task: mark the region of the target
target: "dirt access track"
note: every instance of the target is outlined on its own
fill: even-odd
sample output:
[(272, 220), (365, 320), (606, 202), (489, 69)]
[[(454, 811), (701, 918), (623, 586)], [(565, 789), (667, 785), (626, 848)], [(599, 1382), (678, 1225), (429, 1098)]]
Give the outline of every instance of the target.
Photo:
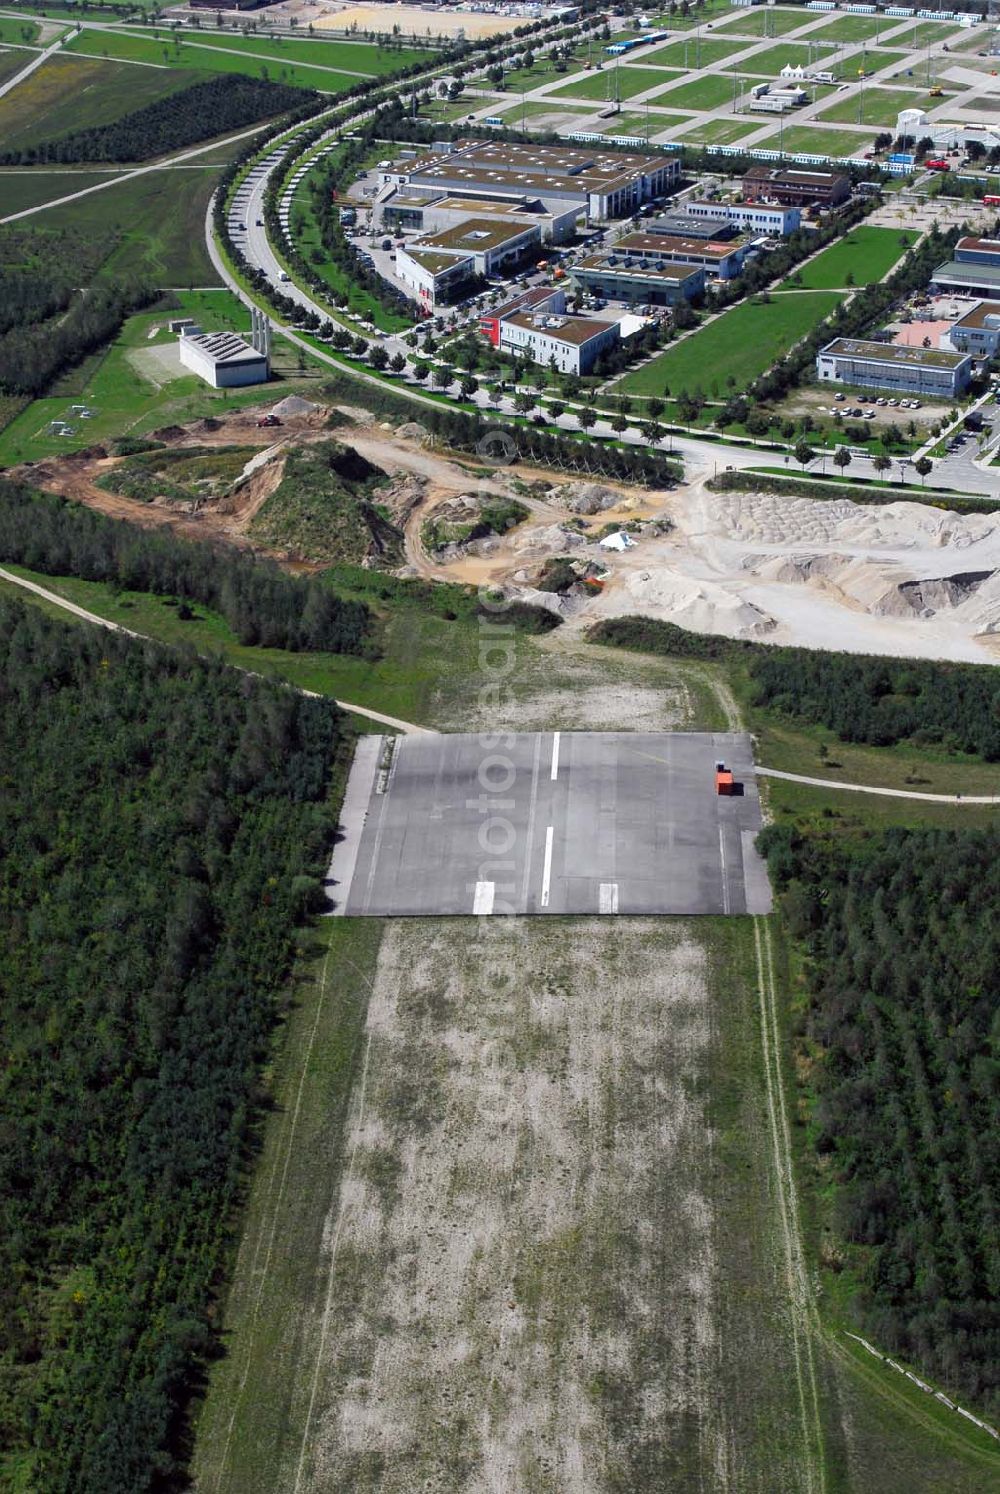
[[(304, 415), (282, 416), (281, 428), (258, 428), (259, 408), (154, 431), (150, 436), (174, 451), (243, 447), (260, 449), (259, 469), (242, 479), (230, 494), (220, 499), (205, 498), (196, 504), (157, 499), (148, 502), (105, 491), (97, 482), (128, 458), (109, 456), (101, 446), (10, 468), (9, 475), (41, 490), (65, 496), (116, 519), (124, 519), (146, 528), (167, 528), (184, 537), (199, 540), (220, 540), (261, 553), (261, 546), (247, 537), (251, 522), (280, 479), (283, 451), (300, 444), (334, 439), (348, 445), (392, 478), (413, 480), (409, 486), (401, 482), (399, 522), (415, 536), (426, 514), (445, 499), (469, 492), (507, 497), (511, 491), (511, 477), (501, 468), (493, 478), (433, 450), (419, 438), (407, 440), (360, 409), (318, 407)], [(415, 543), (408, 551), (408, 560), (419, 572), (444, 579)], [(550, 482), (549, 474), (519, 467), (516, 473), (522, 482)], [(304, 569), (302, 562), (272, 550), (273, 558), (295, 570)], [(342, 426), (330, 418), (339, 412), (348, 418)]]

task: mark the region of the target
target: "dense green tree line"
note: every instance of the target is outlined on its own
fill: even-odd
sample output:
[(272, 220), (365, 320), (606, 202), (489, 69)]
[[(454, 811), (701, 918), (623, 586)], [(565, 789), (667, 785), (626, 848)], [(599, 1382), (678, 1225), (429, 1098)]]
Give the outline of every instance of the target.
[(311, 91), (243, 76), (229, 74), (193, 84), (177, 93), (132, 112), (107, 125), (96, 126), (0, 155), (0, 163), (11, 165), (108, 161), (123, 162), (144, 161), (312, 104), (317, 98)]
[(0, 601), (0, 977), (4, 1054), (0, 1083), (0, 1446), (19, 1461), (19, 1487), (49, 1494), (135, 1494), (166, 1486), (183, 1452), (183, 1406), (211, 1343), (211, 1318), (258, 1093), (258, 1077), (289, 966), (294, 925), (317, 902), (332, 822), (325, 800), (340, 724), (335, 706), (180, 651), (51, 620), (34, 608)]
[[(417, 420), (449, 449), (479, 454), (496, 461), (496, 451), (500, 450), (500, 464), (521, 460), (563, 470), (618, 478), (651, 487), (670, 487), (677, 481), (679, 468), (664, 456), (643, 448), (625, 448), (587, 438), (552, 432), (531, 424), (506, 424), (444, 405), (425, 403), (416, 406), (412, 400), (390, 388), (368, 387), (363, 398), (367, 409), (405, 421)], [(324, 385), (324, 392), (333, 399), (358, 399), (357, 387), (347, 374), (335, 376)], [(509, 447), (498, 447), (490, 440), (500, 434), (509, 441)]]
[(198, 602), (222, 614), (242, 644), (360, 654), (367, 648), (370, 615), (364, 603), (342, 600), (320, 581), (289, 576), (272, 563), (232, 550), (184, 540), (166, 532), (143, 530), (57, 496), (40, 493), (20, 483), (0, 479), (0, 557), (44, 573), (115, 583), (125, 589), (167, 595)]
[(897, 1353), (994, 1417), (1000, 1410), (1000, 1032), (995, 999), (1000, 952), (1000, 832), (891, 831), (862, 841), (830, 842), (800, 836), (793, 828), (768, 827), (760, 838), (794, 932), (808, 948), (809, 1034), (816, 1049), (814, 1145), (833, 1160), (834, 1220), (862, 1286), (855, 1300), (862, 1327), (884, 1349)]
[(117, 333), (126, 317), (156, 299), (158, 292), (150, 283), (140, 280), (99, 282), (74, 295), (66, 312), (43, 320), (12, 326), (0, 339), (0, 394), (37, 396), (42, 393), (54, 378), (100, 347)]
[(694, 658), (741, 661), (750, 676), (754, 703), (793, 719), (826, 726), (844, 741), (887, 747), (906, 740), (917, 745), (940, 744), (993, 761), (1000, 761), (1000, 672), (989, 666), (851, 654), (778, 646), (693, 633), (667, 622), (644, 617), (626, 617), (599, 622), (589, 633), (593, 641), (660, 654)]

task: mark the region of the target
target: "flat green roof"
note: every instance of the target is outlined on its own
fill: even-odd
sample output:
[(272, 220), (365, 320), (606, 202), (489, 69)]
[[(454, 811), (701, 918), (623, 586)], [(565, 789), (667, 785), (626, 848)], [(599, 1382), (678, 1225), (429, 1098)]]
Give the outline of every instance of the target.
[(437, 253), (423, 249), (405, 249), (406, 254), (423, 268), (437, 275), (449, 269), (468, 266), (472, 256)]
[(953, 368), (968, 360), (968, 354), (859, 339), (838, 338), (821, 349), (821, 356), (833, 356), (880, 362), (899, 366)]
[(538, 229), (533, 223), (513, 223), (493, 218), (472, 218), (449, 228), (427, 235), (421, 240), (422, 244), (432, 248), (460, 250), (472, 253), (499, 248), (509, 241)]

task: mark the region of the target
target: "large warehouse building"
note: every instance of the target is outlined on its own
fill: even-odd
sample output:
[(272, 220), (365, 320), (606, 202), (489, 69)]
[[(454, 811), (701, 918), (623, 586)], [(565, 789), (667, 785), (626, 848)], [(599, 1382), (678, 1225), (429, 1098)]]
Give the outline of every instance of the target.
[(972, 374), (973, 357), (968, 354), (842, 337), (834, 340), (820, 351), (816, 361), (817, 377), (821, 380), (895, 391), (948, 400), (953, 399), (968, 387)]
[(521, 202), (526, 195), (538, 197), (544, 203), (571, 206), (588, 219), (615, 219), (633, 214), (643, 204), (666, 195), (680, 181), (680, 161), (661, 155), (614, 152), (554, 145), (525, 145), (496, 141), (462, 141), (412, 160), (399, 160), (379, 169), (379, 194), (392, 188), (411, 198), (455, 194), (470, 200), (487, 199), (498, 202)]
[(671, 306), (683, 301), (690, 302), (705, 293), (705, 269), (701, 266), (680, 262), (629, 257), (613, 252), (587, 257), (573, 266), (572, 275), (576, 283), (591, 294), (632, 305), (647, 304), (661, 306)]
[(952, 260), (938, 267), (934, 272), (931, 285), (932, 290), (955, 293), (961, 296), (991, 299), (1000, 299), (1000, 265)]
[(740, 273), (748, 245), (722, 241), (693, 239), (667, 234), (636, 232), (624, 236), (615, 243), (612, 252), (616, 255), (624, 255), (627, 260), (636, 260), (646, 263), (663, 262), (698, 266), (704, 269), (706, 275), (713, 279), (730, 280)]
[(376, 222), (388, 230), (418, 230), (425, 233), (436, 232), (457, 226), (473, 217), (499, 218), (514, 224), (531, 224), (537, 226), (542, 242), (562, 243), (575, 233), (577, 211), (574, 206), (546, 204), (526, 196), (513, 201), (495, 202), (485, 198), (475, 199), (445, 195), (438, 197), (415, 197), (399, 192), (393, 192), (374, 206)]

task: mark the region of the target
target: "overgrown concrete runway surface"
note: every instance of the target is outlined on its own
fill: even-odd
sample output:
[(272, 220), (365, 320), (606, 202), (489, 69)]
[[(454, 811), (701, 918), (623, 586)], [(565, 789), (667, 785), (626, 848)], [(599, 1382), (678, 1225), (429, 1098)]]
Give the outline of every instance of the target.
[(282, 1488), (300, 1494), (613, 1494), (626, 1490), (821, 1492), (822, 1458), (800, 1367), (803, 1306), (789, 1289), (785, 1231), (762, 1091), (752, 920), (397, 920), (386, 924), (370, 994), (337, 1177), (332, 1178), (316, 1257), (315, 1296), (302, 1319), (293, 1311), (273, 1347), (276, 1405), (259, 1403), (260, 1425), (243, 1433), (261, 1454), (262, 1479), (243, 1438), (216, 1490)]
[[(753, 839), (762, 824), (750, 739), (742, 733), (633, 733), (555, 732), (494, 736), (451, 734), (393, 740), (366, 738), (359, 744), (327, 884), (334, 911), (349, 915), (378, 916), (488, 914), (751, 914), (770, 911), (770, 887)], [(739, 792), (731, 797), (716, 794), (715, 767), (720, 761), (733, 771)]]

